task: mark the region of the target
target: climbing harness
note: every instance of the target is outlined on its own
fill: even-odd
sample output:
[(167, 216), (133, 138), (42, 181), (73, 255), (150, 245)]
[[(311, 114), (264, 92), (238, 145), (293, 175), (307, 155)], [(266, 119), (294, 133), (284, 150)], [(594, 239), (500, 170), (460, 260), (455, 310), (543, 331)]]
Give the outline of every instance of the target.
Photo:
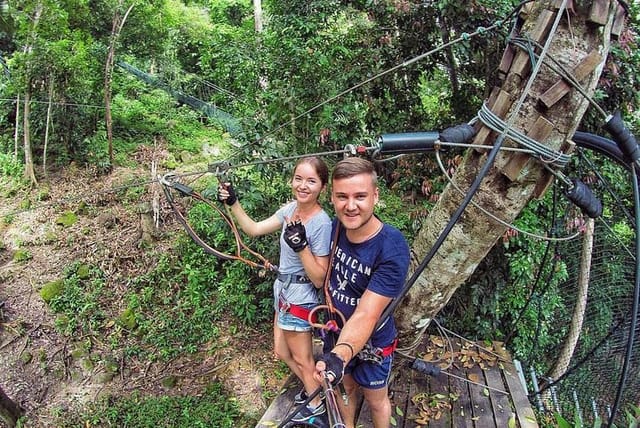
[(398, 342), (397, 337), (391, 344), (385, 347), (375, 347), (368, 341), (362, 349), (356, 354), (358, 359), (364, 361), (371, 362), (377, 364), (382, 364), (383, 360), (387, 357), (393, 354), (397, 348)]
[[(240, 261), (252, 267), (277, 272), (277, 266), (272, 264), (263, 256), (257, 252), (249, 248), (242, 240), (239, 232), (233, 220), (230, 216), (190, 187), (178, 181), (178, 176), (169, 172), (163, 176), (158, 176), (158, 181), (162, 186), (166, 198), (172, 210), (181, 224), (192, 239), (207, 253), (215, 256), (223, 260), (235, 260)], [(182, 213), (177, 207), (172, 193), (172, 189), (180, 193), (184, 196), (191, 197), (208, 205), (214, 209), (226, 223), (234, 235), (236, 246), (236, 250), (234, 254), (229, 254), (213, 248), (197, 235)], [(251, 260), (243, 255), (243, 250), (259, 261)]]

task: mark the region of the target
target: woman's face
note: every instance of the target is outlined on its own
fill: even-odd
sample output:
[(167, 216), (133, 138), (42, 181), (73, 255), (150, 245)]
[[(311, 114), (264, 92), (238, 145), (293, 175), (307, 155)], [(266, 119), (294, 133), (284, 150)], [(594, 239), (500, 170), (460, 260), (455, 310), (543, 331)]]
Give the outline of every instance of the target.
[(318, 199), (320, 194), (325, 187), (316, 171), (314, 166), (308, 162), (303, 162), (296, 167), (291, 183), (292, 187), (292, 191), (295, 198), (299, 203), (315, 203)]

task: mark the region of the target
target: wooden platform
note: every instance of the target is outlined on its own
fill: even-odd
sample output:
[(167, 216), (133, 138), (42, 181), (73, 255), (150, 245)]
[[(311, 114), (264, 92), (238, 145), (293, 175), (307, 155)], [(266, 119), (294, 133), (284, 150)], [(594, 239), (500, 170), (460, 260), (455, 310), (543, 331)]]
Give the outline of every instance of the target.
[[(424, 343), (415, 351), (415, 355), (441, 368), (440, 374), (434, 376), (426, 375), (411, 368), (413, 360), (396, 354), (389, 390), (392, 407), (392, 427), (456, 428), (460, 427), (473, 428), (537, 428), (538, 424), (515, 366), (507, 353), (495, 345), (489, 348), (455, 337), (430, 336), (424, 339)], [(295, 376), (291, 376), (284, 384), (281, 392), (272, 403), (255, 428), (276, 427), (294, 409), (293, 398), (301, 387)], [(360, 409), (356, 427), (367, 428), (373, 426), (367, 405), (361, 401), (355, 404)]]

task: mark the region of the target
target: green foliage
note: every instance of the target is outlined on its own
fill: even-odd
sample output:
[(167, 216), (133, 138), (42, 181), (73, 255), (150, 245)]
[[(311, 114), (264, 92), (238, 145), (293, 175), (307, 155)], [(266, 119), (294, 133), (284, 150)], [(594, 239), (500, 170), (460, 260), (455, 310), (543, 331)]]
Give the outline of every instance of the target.
[(6, 176), (14, 178), (20, 178), (24, 173), (24, 167), (22, 163), (12, 155), (3, 153), (0, 153), (0, 174)]
[[(577, 419), (572, 423), (566, 419), (562, 415), (555, 413), (555, 417), (557, 424), (557, 428), (587, 428), (589, 427), (598, 428), (602, 426), (603, 420), (599, 417), (594, 420), (592, 425), (581, 423), (580, 419)], [(626, 424), (620, 426), (620, 428), (626, 427), (627, 428), (637, 428), (640, 424), (640, 407), (635, 405), (630, 405), (630, 409), (624, 411), (624, 416)], [(619, 426), (614, 423), (611, 427), (615, 427)]]
[(420, 208), (418, 207), (407, 207), (407, 203), (399, 196), (388, 189), (384, 186), (379, 186), (380, 192), (380, 199), (376, 209), (376, 214), (384, 221), (394, 226), (400, 230), (410, 243), (419, 229), (414, 226), (418, 225), (413, 221), (412, 212)]
[[(148, 90), (140, 88), (136, 90), (136, 98), (131, 99), (132, 92), (126, 97), (122, 95), (116, 95), (113, 100), (114, 116), (114, 133), (119, 136), (114, 142), (114, 149), (123, 156), (121, 163), (126, 161), (126, 156), (134, 150), (141, 142), (150, 146), (154, 143), (166, 141), (168, 150), (175, 154), (186, 151), (193, 153), (199, 153), (205, 143), (214, 146), (220, 144), (222, 138), (222, 131), (217, 128), (202, 125), (198, 112), (185, 107), (177, 109), (171, 108), (176, 102), (166, 92), (159, 90)], [(164, 136), (160, 140), (156, 139), (158, 135)]]
[(135, 279), (126, 297), (129, 309), (135, 316), (136, 327), (132, 333), (142, 341), (142, 349), (130, 348), (129, 352), (141, 355), (151, 359), (168, 359), (184, 352), (193, 353), (203, 345), (217, 336), (219, 330), (216, 324), (218, 318), (213, 306), (216, 300), (214, 288), (210, 282), (218, 276), (214, 268), (208, 275), (198, 275), (211, 265), (212, 256), (207, 256), (209, 260), (203, 260), (202, 271), (191, 266), (188, 261), (162, 256), (152, 271)]
[(32, 255), (28, 250), (24, 249), (17, 249), (13, 256), (13, 260), (18, 263), (30, 260), (33, 256)]
[(133, 428), (151, 427), (174, 428), (213, 427), (228, 428), (247, 425), (249, 422), (240, 412), (237, 404), (219, 384), (211, 384), (202, 395), (196, 397), (176, 396), (144, 396), (138, 392), (129, 396), (115, 397), (105, 397), (80, 412), (65, 411), (56, 422), (56, 426), (65, 428), (91, 426), (125, 426)]
[(69, 227), (78, 221), (76, 214), (70, 211), (66, 211), (60, 216), (56, 219), (56, 224), (60, 225), (64, 227)]
[(130, 308), (126, 308), (118, 317), (118, 323), (124, 328), (128, 330), (133, 330), (137, 325), (136, 321), (135, 312)]
[(419, 94), (425, 114), (427, 122), (425, 123), (426, 129), (441, 129), (443, 124), (451, 123), (453, 118), (449, 102), (451, 90), (451, 84), (448, 78), (443, 71), (438, 69), (434, 71), (433, 76), (429, 77), (425, 75), (420, 77), (419, 90)]
[(79, 334), (94, 334), (100, 330), (106, 315), (101, 303), (109, 300), (110, 291), (104, 288), (105, 280), (101, 271), (95, 267), (91, 267), (90, 272), (84, 272), (84, 265), (76, 262), (65, 269), (65, 275), (63, 279), (63, 284), (54, 284), (47, 288), (45, 295), (50, 297), (49, 304), (52, 310), (59, 315), (59, 321), (56, 326), (61, 333), (68, 336)]
[[(555, 416), (558, 428), (580, 428), (585, 427), (578, 419), (572, 424), (560, 415), (560, 414), (556, 414)], [(599, 428), (602, 424), (602, 420), (598, 417), (593, 424), (593, 428)]]
[[(216, 274), (216, 278), (209, 278), (214, 271), (211, 266), (212, 256), (205, 253), (189, 241), (182, 255), (194, 277), (212, 284), (216, 284), (216, 300), (213, 306), (218, 314), (227, 311), (240, 318), (247, 324), (253, 324), (268, 319), (272, 316), (272, 306), (268, 311), (264, 312), (263, 298), (270, 294), (273, 278), (261, 278), (259, 271), (253, 270), (243, 263), (239, 262), (224, 262), (218, 264), (221, 275)], [(229, 254), (235, 254), (236, 248), (235, 238), (226, 223), (213, 215), (213, 210), (205, 204), (198, 204), (189, 211), (189, 219), (192, 226), (203, 239), (215, 248)], [(252, 249), (264, 255), (271, 260), (277, 260), (278, 255), (277, 246), (274, 252), (273, 240), (277, 240), (277, 234), (260, 238), (252, 239), (243, 236), (243, 240)], [(252, 212), (259, 203), (254, 199), (260, 192), (239, 193), (243, 199), (243, 205), (248, 212)], [(243, 252), (244, 256), (256, 261), (255, 257)], [(260, 198), (267, 195), (259, 194)]]

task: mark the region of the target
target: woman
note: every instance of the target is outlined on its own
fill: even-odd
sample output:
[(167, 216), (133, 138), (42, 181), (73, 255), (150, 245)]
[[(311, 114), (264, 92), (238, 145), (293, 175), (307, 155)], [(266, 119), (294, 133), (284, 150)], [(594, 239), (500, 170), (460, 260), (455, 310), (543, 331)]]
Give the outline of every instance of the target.
[[(319, 204), (319, 195), (325, 190), (328, 179), (328, 169), (324, 161), (316, 157), (306, 157), (299, 160), (295, 166), (291, 186), (295, 200), (286, 204), (265, 220), (255, 221), (245, 212), (238, 200), (230, 183), (225, 183), (218, 188), (218, 199), (229, 206), (241, 229), (250, 236), (259, 236), (281, 230), (280, 243), (279, 274), (274, 283), (274, 350), (277, 357), (286, 363), (304, 385), (304, 391), (296, 396), (296, 403), (302, 403), (307, 395), (315, 391), (320, 384), (313, 377), (315, 364), (312, 349), (312, 329), (307, 319), (308, 312), (320, 302), (318, 290), (322, 287), (329, 260), (331, 233), (331, 219)], [(291, 419), (295, 422), (304, 422), (326, 411), (318, 395)]]

